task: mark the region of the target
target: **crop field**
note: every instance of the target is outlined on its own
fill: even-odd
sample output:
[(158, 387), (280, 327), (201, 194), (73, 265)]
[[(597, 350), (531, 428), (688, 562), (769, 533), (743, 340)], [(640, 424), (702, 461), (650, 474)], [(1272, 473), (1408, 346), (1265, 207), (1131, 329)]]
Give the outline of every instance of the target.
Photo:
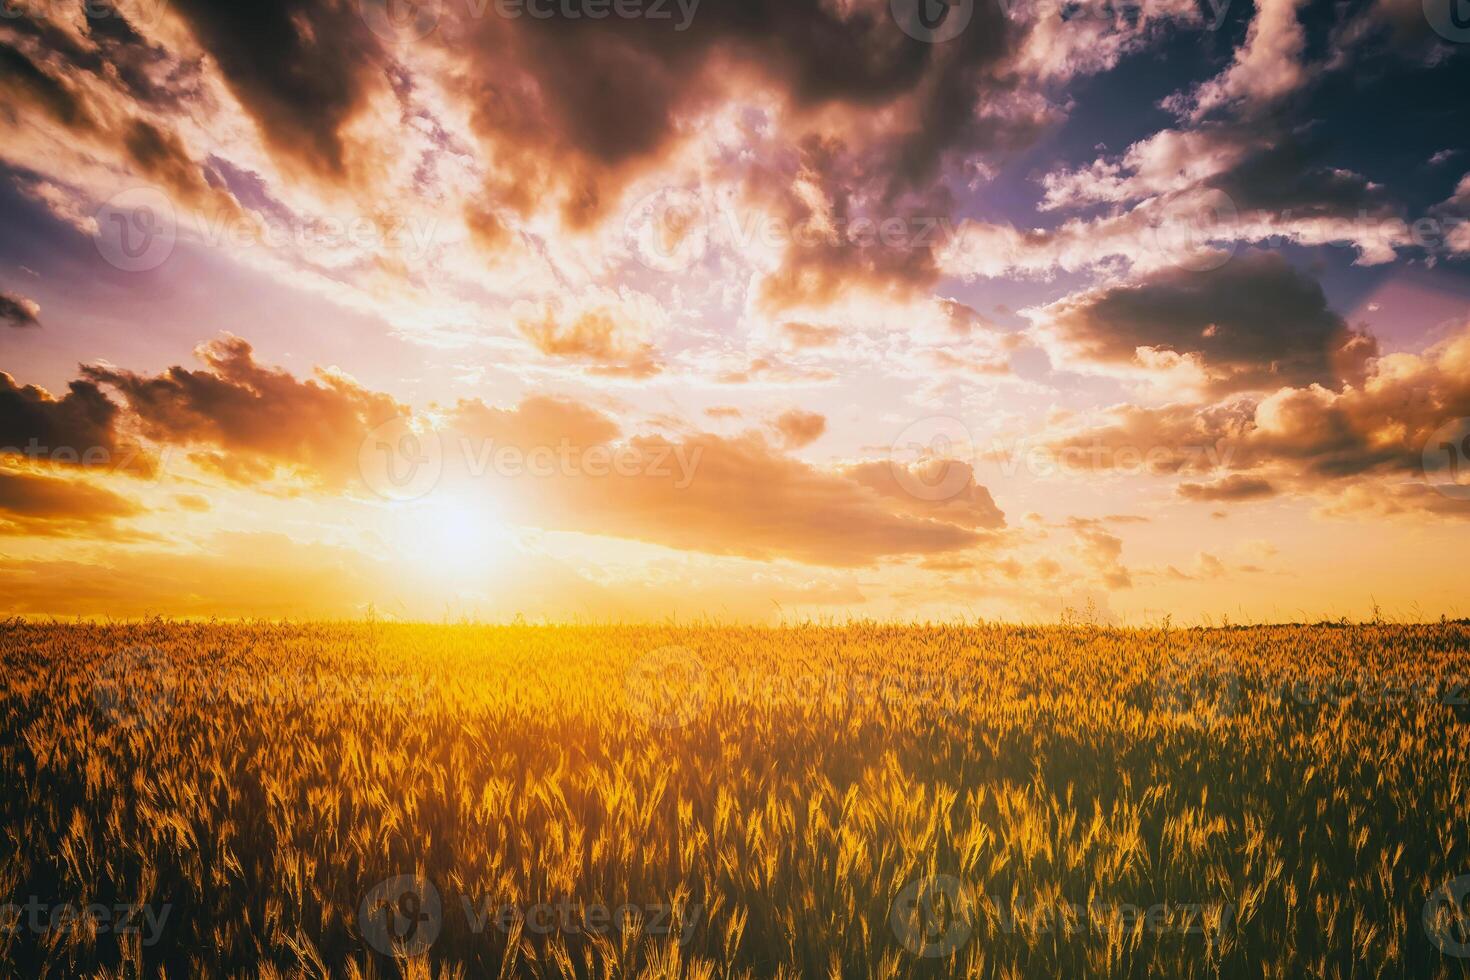
[(38, 624), (0, 624), (0, 753), (6, 778), (0, 868), (0, 973), (6, 976), (203, 977), (1458, 977), (1470, 974), (1470, 625), (1334, 625), (1192, 630), (971, 626), (429, 626), (386, 624)]

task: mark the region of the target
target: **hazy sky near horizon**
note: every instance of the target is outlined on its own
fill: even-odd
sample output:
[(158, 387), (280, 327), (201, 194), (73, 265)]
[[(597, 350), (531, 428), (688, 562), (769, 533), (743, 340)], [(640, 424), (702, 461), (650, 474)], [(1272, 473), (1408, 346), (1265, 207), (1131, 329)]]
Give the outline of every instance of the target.
[(1461, 0), (1095, 2), (882, 0), (168, 0), (14, 0), (0, 26), (0, 614), (206, 615), (591, 618), (992, 617), (1046, 621), (1091, 603), (1106, 618), (1133, 623), (1465, 614), (1470, 577), (1470, 266), (1470, 23)]

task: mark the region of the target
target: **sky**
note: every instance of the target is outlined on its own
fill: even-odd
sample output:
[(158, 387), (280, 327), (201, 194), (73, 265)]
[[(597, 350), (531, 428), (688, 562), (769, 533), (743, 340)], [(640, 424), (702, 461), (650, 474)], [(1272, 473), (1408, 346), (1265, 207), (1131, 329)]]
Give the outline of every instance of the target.
[(1463, 0), (1078, 0), (147, 0), (6, 0), (0, 27), (0, 615), (601, 620), (1085, 619), (1135, 625), (1470, 615), (1470, 104), (1470, 13)]

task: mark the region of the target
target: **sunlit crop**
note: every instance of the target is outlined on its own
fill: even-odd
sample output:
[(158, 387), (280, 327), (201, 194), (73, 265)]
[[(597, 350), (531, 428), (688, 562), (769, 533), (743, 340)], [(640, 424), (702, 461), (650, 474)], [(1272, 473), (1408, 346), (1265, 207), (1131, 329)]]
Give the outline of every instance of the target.
[(1075, 627), (526, 627), (218, 624), (46, 625), (16, 622), (0, 627), (0, 755), (6, 775), (0, 854), (0, 974), (21, 976), (594, 977), (1452, 977), (1470, 972), (1470, 736), (1470, 627), (1376, 625), (1149, 631)]

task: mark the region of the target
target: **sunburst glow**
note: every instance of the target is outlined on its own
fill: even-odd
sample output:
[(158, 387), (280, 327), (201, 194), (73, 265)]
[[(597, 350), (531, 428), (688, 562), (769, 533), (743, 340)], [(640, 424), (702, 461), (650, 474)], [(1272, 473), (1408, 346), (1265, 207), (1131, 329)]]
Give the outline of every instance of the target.
[(458, 491), (431, 495), (424, 500), (402, 505), (393, 513), (390, 543), (394, 558), (404, 564), (416, 577), (446, 584), (472, 584), (501, 569), (513, 545), (512, 535), (499, 516), (495, 501), (487, 496)]

